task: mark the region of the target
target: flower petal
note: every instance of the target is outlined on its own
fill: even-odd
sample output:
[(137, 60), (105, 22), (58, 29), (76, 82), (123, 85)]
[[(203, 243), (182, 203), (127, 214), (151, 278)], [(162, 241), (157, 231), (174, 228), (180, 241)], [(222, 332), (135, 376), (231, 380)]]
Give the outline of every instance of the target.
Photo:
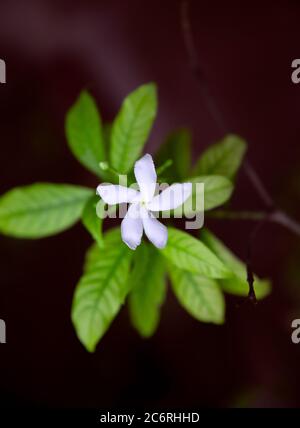
[(154, 195), (157, 177), (152, 157), (150, 154), (146, 154), (140, 159), (135, 163), (134, 170), (135, 177), (139, 186), (143, 198), (146, 202), (151, 201)]
[(164, 190), (158, 195), (153, 198), (152, 201), (147, 204), (147, 209), (154, 211), (163, 211), (177, 208), (181, 205), (188, 199), (192, 192), (192, 183), (185, 183), (181, 184), (177, 183), (170, 186)]
[(145, 233), (148, 238), (157, 248), (161, 249), (165, 247), (167, 243), (168, 235), (167, 229), (165, 225), (158, 221), (153, 214), (147, 211), (146, 209), (142, 208), (142, 220)]
[(123, 242), (131, 249), (134, 250), (140, 245), (143, 232), (143, 225), (142, 220), (140, 216), (139, 209), (139, 204), (131, 204), (121, 224), (121, 234)]
[(96, 193), (103, 199), (106, 204), (113, 205), (123, 203), (127, 203), (132, 201), (139, 196), (139, 192), (133, 189), (118, 185), (110, 185), (102, 184), (97, 187)]

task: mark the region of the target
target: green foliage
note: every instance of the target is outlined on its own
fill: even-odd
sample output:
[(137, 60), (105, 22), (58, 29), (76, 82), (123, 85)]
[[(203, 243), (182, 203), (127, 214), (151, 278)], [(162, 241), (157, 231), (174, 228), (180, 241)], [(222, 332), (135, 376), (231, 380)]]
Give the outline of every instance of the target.
[(200, 182), (204, 183), (204, 206), (205, 210), (210, 210), (219, 206), (223, 204), (229, 200), (232, 194), (233, 190), (233, 186), (230, 180), (225, 177), (213, 175), (209, 176), (196, 177), (190, 181), (194, 183)]
[(223, 295), (216, 281), (190, 272), (179, 269), (173, 265), (169, 265), (169, 273), (173, 290), (178, 300), (188, 313), (200, 321), (220, 324), (224, 323), (225, 303)]
[(139, 156), (148, 137), (156, 114), (157, 106), (156, 84), (150, 83), (141, 86), (126, 97), (116, 118), (113, 123), (111, 133), (110, 158), (111, 166), (121, 174), (127, 174), (131, 169)]
[[(169, 226), (167, 246), (160, 251), (144, 241), (134, 253), (122, 241), (119, 227), (102, 235), (102, 222), (105, 205), (92, 189), (65, 184), (37, 183), (32, 185), (15, 188), (0, 197), (0, 231), (4, 234), (21, 238), (40, 238), (60, 232), (71, 226), (81, 218), (83, 224), (96, 242), (86, 254), (83, 272), (75, 290), (72, 308), (72, 320), (79, 339), (88, 351), (93, 352), (119, 311), (128, 294), (131, 322), (142, 337), (149, 337), (156, 331), (160, 318), (160, 309), (166, 297), (166, 267), (170, 278), (173, 290), (178, 300), (188, 313), (200, 321), (220, 324), (224, 322), (225, 305), (222, 290), (237, 295), (247, 295), (246, 266), (208, 230), (201, 231), (201, 241), (182, 231)], [(129, 183), (135, 182), (132, 166), (141, 154), (152, 127), (157, 108), (156, 84), (150, 83), (141, 86), (126, 97), (113, 123), (103, 125), (94, 99), (88, 92), (83, 91), (67, 114), (65, 127), (69, 146), (76, 159), (89, 170), (108, 182), (116, 182), (119, 174), (128, 174)], [(186, 179), (191, 173), (191, 137), (188, 130), (180, 129), (170, 134), (157, 153), (156, 166), (160, 167), (160, 181), (204, 183), (204, 207), (195, 204), (202, 200), (201, 189), (193, 187), (193, 194), (185, 204), (173, 211), (175, 215), (182, 212), (189, 216), (197, 211), (214, 209), (228, 201), (233, 191), (233, 180), (243, 159), (246, 149), (246, 142), (236, 135), (228, 135), (221, 141), (208, 148), (197, 162), (191, 179)], [(270, 282), (256, 278), (254, 286), (258, 299), (266, 296), (270, 290)], [(111, 214), (117, 210), (115, 205), (108, 208)], [(133, 268), (129, 276), (132, 261)]]
[(236, 135), (229, 134), (221, 141), (208, 147), (201, 156), (196, 165), (194, 171), (194, 176), (203, 175), (221, 175), (233, 180), (240, 166), (247, 148), (246, 142), (240, 137)]
[(79, 97), (68, 113), (66, 119), (66, 134), (70, 149), (73, 154), (78, 161), (89, 170), (99, 176), (103, 176), (99, 167), (99, 163), (106, 160), (105, 153), (105, 145), (103, 140), (102, 125), (101, 119), (95, 102), (92, 96), (86, 91), (82, 91)]
[(76, 288), (72, 308), (72, 320), (76, 330), (79, 339), (89, 352), (93, 352), (98, 342), (102, 337), (119, 311), (130, 288), (130, 281), (127, 281), (131, 259), (133, 254), (121, 240), (119, 229), (114, 229), (105, 234), (104, 239), (105, 248), (101, 250), (98, 246), (92, 246), (86, 257), (85, 267), (84, 272)]
[(160, 316), (160, 308), (165, 298), (166, 290), (164, 260), (160, 253), (151, 245), (145, 243), (136, 250), (134, 257), (134, 267), (129, 279), (132, 290), (129, 296), (129, 306), (132, 324), (142, 337), (149, 337), (154, 334), (159, 322)]
[(9, 191), (0, 198), (0, 231), (4, 234), (20, 238), (40, 238), (52, 235), (60, 232), (71, 226), (80, 219), (84, 207), (87, 201), (93, 193), (93, 190), (78, 186), (63, 184), (38, 183), (27, 186), (15, 188)]
[[(244, 296), (248, 295), (249, 290), (249, 286), (246, 279), (247, 277), (246, 268), (245, 264), (238, 259), (225, 245), (208, 230), (206, 229), (201, 231), (201, 239), (216, 255), (219, 259), (223, 261), (225, 265), (231, 269), (235, 274), (229, 279), (222, 279), (220, 282), (222, 289), (226, 292), (237, 295)], [(267, 280), (262, 280), (257, 277), (255, 277), (254, 287), (257, 299), (261, 299), (268, 295), (271, 289), (270, 282)]]
[(181, 269), (189, 271), (193, 273), (205, 276), (209, 278), (227, 278), (231, 276), (231, 272), (203, 243), (185, 232), (170, 227), (168, 230), (168, 241), (166, 247), (160, 251), (168, 260), (170, 262)]
[(177, 182), (181, 182), (187, 177), (190, 172), (191, 158), (191, 136), (190, 132), (186, 129), (179, 129), (169, 135), (164, 143), (160, 147), (155, 158), (155, 163), (158, 167), (163, 164), (170, 159), (173, 161), (172, 166), (168, 168), (164, 174), (164, 178), (167, 183)]
[(100, 247), (103, 247), (102, 224), (103, 218), (96, 214), (96, 206), (99, 214), (100, 214), (101, 208), (103, 212), (105, 204), (102, 200), (99, 201), (99, 196), (92, 196), (87, 202), (84, 208), (82, 216), (82, 222), (85, 227)]
[[(188, 182), (193, 183), (193, 188), (192, 195), (186, 200), (184, 204), (173, 211), (174, 215), (181, 213), (187, 216), (196, 212), (211, 210), (223, 204), (229, 200), (233, 191), (233, 186), (231, 182), (228, 178), (221, 176), (211, 175), (209, 176), (201, 176), (192, 178), (185, 180)], [(204, 183), (204, 208), (203, 205), (203, 190), (201, 186), (196, 186), (197, 183)]]

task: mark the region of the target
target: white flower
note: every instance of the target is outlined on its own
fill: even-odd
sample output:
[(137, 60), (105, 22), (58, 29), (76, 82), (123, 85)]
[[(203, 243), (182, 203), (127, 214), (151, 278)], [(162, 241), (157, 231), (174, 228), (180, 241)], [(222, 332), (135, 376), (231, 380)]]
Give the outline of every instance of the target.
[(185, 202), (191, 194), (192, 190), (192, 183), (174, 184), (168, 187), (159, 194), (155, 196), (156, 182), (157, 176), (151, 155), (146, 154), (134, 164), (134, 172), (140, 191), (139, 191), (119, 185), (102, 184), (97, 187), (97, 194), (101, 196), (105, 203), (112, 205), (123, 203), (130, 203), (128, 210), (121, 224), (121, 231), (122, 239), (130, 249), (135, 250), (138, 245), (140, 245), (144, 229), (147, 238), (158, 248), (165, 248), (168, 236), (166, 227), (162, 223), (158, 221), (153, 213), (160, 211), (166, 211), (177, 208)]

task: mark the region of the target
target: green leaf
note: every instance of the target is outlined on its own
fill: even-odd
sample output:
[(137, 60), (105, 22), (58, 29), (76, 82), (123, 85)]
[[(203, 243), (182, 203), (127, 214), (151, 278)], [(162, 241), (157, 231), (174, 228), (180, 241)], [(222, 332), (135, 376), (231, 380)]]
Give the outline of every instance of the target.
[(134, 258), (134, 268), (129, 279), (131, 284), (132, 290), (129, 296), (129, 305), (131, 320), (133, 325), (142, 337), (149, 337), (153, 335), (159, 323), (160, 315), (160, 308), (165, 298), (166, 291), (165, 274), (164, 260), (159, 252), (152, 246), (144, 243), (136, 250)]
[(233, 184), (227, 177), (211, 175), (211, 176), (201, 176), (188, 179), (185, 181), (193, 184), (192, 190), (192, 194), (185, 202), (185, 203), (174, 210), (173, 214), (178, 214), (182, 213), (187, 216), (197, 212), (203, 211), (203, 190), (202, 186), (196, 186), (197, 183), (204, 183), (204, 210), (206, 211), (217, 207), (223, 204), (229, 200), (233, 191)]
[(79, 186), (63, 184), (39, 183), (15, 188), (9, 191), (0, 198), (0, 232), (4, 234), (20, 238), (40, 238), (52, 235), (60, 232), (70, 227), (80, 219), (84, 207), (89, 197), (93, 194), (93, 190)]
[(237, 135), (229, 134), (224, 139), (217, 143), (210, 146), (202, 155), (198, 161), (194, 170), (194, 175), (221, 175), (230, 179), (234, 178), (242, 162), (247, 146), (245, 141)]
[(66, 115), (66, 134), (70, 149), (77, 160), (89, 170), (99, 176), (103, 176), (99, 167), (99, 163), (106, 160), (105, 155), (105, 150), (102, 131), (102, 125), (100, 116), (95, 102), (92, 96), (86, 91), (82, 91), (79, 97)]
[(155, 163), (158, 168), (160, 166), (170, 159), (174, 162), (163, 174), (165, 179), (167, 183), (170, 183), (184, 180), (190, 172), (191, 156), (191, 136), (190, 132), (186, 129), (179, 129), (169, 135), (164, 143), (160, 147), (155, 158)]
[(233, 186), (231, 181), (225, 177), (213, 175), (214, 176), (201, 176), (191, 180), (194, 183), (200, 182), (204, 183), (204, 206), (205, 210), (209, 210), (217, 207), (223, 204), (229, 200), (232, 194), (233, 190)]
[(188, 313), (200, 321), (220, 324), (224, 323), (225, 303), (223, 295), (216, 281), (190, 272), (179, 269), (176, 266), (172, 265), (168, 268), (173, 290), (178, 300)]
[[(219, 239), (206, 229), (201, 231), (201, 239), (216, 255), (228, 267), (235, 273), (231, 278), (220, 281), (220, 285), (225, 292), (242, 296), (247, 296), (249, 291), (249, 286), (246, 279), (247, 277), (246, 265), (233, 254)], [(268, 295), (271, 289), (270, 281), (256, 277), (255, 278), (254, 287), (257, 299), (260, 299)]]
[(104, 211), (105, 203), (101, 200), (99, 201), (99, 196), (92, 196), (87, 202), (84, 208), (82, 216), (82, 220), (83, 224), (90, 234), (100, 247), (103, 247), (104, 243), (103, 244), (102, 227), (103, 217), (98, 216), (96, 210), (97, 205), (98, 215), (100, 210)]
[(129, 290), (130, 283), (127, 279), (129, 271), (130, 263), (133, 252), (121, 241), (120, 233), (120, 229), (114, 229), (105, 234), (104, 239), (105, 248), (101, 249), (96, 245), (92, 246), (86, 257), (84, 272), (76, 288), (72, 306), (72, 320), (74, 325), (79, 339), (89, 352), (93, 352), (98, 342), (108, 329), (111, 323), (119, 311)]
[(157, 106), (156, 86), (152, 82), (141, 86), (126, 97), (116, 118), (113, 123), (111, 134), (110, 156), (111, 166), (121, 174), (127, 174), (132, 168), (134, 163), (141, 154), (144, 145), (148, 137), (156, 114)]
[(168, 241), (167, 245), (164, 249), (160, 250), (167, 259), (176, 266), (187, 271), (212, 278), (226, 278), (231, 276), (231, 272), (227, 268), (201, 241), (184, 232), (174, 228), (168, 228)]

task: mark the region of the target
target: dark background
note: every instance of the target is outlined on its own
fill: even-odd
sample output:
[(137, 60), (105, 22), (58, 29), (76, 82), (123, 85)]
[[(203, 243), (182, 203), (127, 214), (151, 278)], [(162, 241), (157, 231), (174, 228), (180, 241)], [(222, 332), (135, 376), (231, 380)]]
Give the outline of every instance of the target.
[[(227, 323), (221, 327), (200, 323), (188, 316), (170, 294), (162, 312), (161, 325), (153, 338), (143, 341), (130, 326), (125, 307), (92, 355), (87, 353), (77, 339), (70, 320), (70, 309), (73, 291), (80, 274), (84, 253), (91, 241), (80, 224), (60, 235), (35, 242), (0, 237), (0, 316), (7, 324), (7, 344), (0, 346), (1, 385), (0, 402), (3, 406), (93, 406), (99, 408), (181, 408), (209, 406), (300, 406), (300, 346), (291, 343), (291, 320), (300, 317), (300, 240), (279, 226), (265, 225), (256, 240), (253, 261), (256, 273), (273, 280), (273, 294), (255, 306), (241, 299), (227, 297)], [(0, 0), (0, 57), (7, 63), (7, 83), (0, 86), (1, 172), (0, 193), (14, 186), (40, 181), (77, 183), (96, 187), (98, 181), (82, 168), (68, 151), (64, 134), (64, 115), (82, 88), (88, 88), (96, 98), (103, 118), (108, 121), (114, 117), (124, 96), (142, 83), (156, 81), (159, 89), (159, 113), (146, 151), (153, 153), (168, 132), (180, 126), (188, 126), (193, 134), (193, 160), (208, 145), (223, 136), (209, 112), (189, 67), (180, 28), (179, 1), (88, 1), (48, 0), (6, 1)], [(300, 174), (299, 115), (300, 87), (291, 82), (291, 61), (300, 57), (299, 32), (300, 6), (298, 1), (232, 3), (191, 1), (191, 19), (198, 51), (212, 92), (230, 130), (241, 134), (249, 143), (248, 157), (279, 205), (300, 221)], [(245, 258), (246, 244), (254, 223), (210, 220), (209, 225), (240, 257)], [(242, 171), (231, 206), (237, 209), (261, 209), (261, 202)]]

